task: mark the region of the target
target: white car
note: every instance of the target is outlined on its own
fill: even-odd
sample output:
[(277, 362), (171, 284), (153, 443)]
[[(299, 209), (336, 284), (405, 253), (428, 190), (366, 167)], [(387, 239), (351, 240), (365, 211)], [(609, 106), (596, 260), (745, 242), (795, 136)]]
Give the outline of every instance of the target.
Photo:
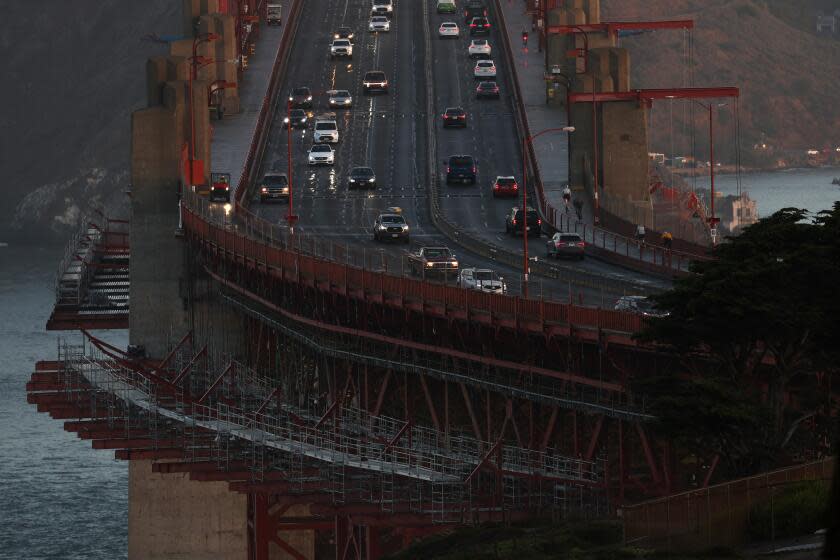
[(490, 58), (492, 50), (490, 43), (487, 39), (472, 39), (468, 48), (469, 57), (473, 58)]
[(348, 90), (331, 90), (327, 92), (329, 96), (329, 106), (332, 108), (350, 108), (352, 105), (352, 96)]
[(439, 37), (444, 38), (449, 37), (458, 38), (460, 31), (457, 23), (453, 22), (443, 22), (439, 28)]
[(494, 62), (491, 60), (480, 60), (476, 62), (474, 70), (474, 77), (480, 79), (487, 79), (496, 77), (496, 68)]
[(378, 14), (385, 13), (393, 13), (393, 0), (373, 0), (372, 5), (371, 11)]
[(369, 32), (390, 32), (390, 22), (388, 18), (384, 16), (372, 16), (369, 22)]
[(330, 165), (334, 165), (334, 151), (330, 145), (326, 144), (315, 144), (309, 149), (308, 160), (309, 165), (317, 165), (321, 164)]
[(506, 294), (506, 285), (503, 279), (494, 271), (487, 269), (466, 268), (459, 271), (458, 281), (458, 285), (463, 288), (476, 290), (489, 293)]
[(332, 58), (341, 57), (345, 57), (352, 58), (353, 50), (353, 46), (349, 39), (334, 39), (329, 50)]

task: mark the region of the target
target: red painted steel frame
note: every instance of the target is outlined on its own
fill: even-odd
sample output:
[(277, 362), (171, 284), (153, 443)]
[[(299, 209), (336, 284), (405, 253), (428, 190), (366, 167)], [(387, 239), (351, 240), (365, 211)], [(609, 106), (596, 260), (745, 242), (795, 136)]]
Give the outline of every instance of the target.
[[(676, 88), (654, 89), (639, 89), (622, 92), (600, 92), (595, 94), (594, 102), (631, 101), (649, 102), (654, 100), (669, 99), (690, 99), (732, 97), (739, 97), (739, 87), (711, 87), (709, 88)], [(589, 93), (570, 93), (568, 97), (570, 103), (593, 102), (593, 95)]]
[(666, 21), (642, 22), (605, 22), (594, 24), (567, 25), (549, 26), (545, 29), (547, 34), (572, 34), (580, 32), (602, 32), (614, 35), (623, 30), (655, 30), (678, 29), (694, 29), (694, 20), (664, 20)]

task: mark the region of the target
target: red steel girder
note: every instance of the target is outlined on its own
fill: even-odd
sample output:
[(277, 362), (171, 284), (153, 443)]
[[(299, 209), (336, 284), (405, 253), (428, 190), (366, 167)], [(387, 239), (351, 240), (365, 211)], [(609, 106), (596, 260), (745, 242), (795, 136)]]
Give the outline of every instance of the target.
[[(709, 87), (707, 88), (676, 88), (654, 89), (639, 89), (622, 92), (595, 92), (594, 97), (595, 102), (631, 101), (648, 102), (665, 99), (699, 99), (704, 98), (739, 97), (739, 87)], [(593, 93), (576, 92), (568, 94), (569, 103), (591, 103), (593, 99)]]
[(129, 325), (128, 313), (115, 314), (108, 310), (104, 310), (100, 313), (94, 314), (81, 314), (77, 312), (54, 311), (49, 318), (46, 324), (46, 330), (51, 331), (82, 330), (119, 330), (128, 329)]
[(545, 29), (547, 34), (562, 34), (593, 33), (600, 32), (615, 35), (620, 31), (625, 30), (632, 30), (636, 31), (653, 30), (678, 29), (694, 29), (694, 20), (663, 20), (665, 21), (613, 22), (604, 22), (592, 24), (568, 25), (549, 26)]
[(178, 447), (171, 448), (151, 449), (119, 449), (115, 450), (115, 459), (120, 460), (149, 460), (172, 459), (180, 459), (184, 457), (185, 453), (183, 449)]
[(143, 449), (170, 448), (178, 446), (178, 442), (174, 440), (162, 440), (150, 438), (136, 438), (122, 439), (117, 438), (113, 439), (92, 440), (92, 449)]
[[(182, 462), (153, 463), (152, 467), (152, 471), (156, 473), (168, 474), (177, 473), (185, 473), (201, 471), (215, 471), (220, 468), (218, 462), (214, 461), (197, 461), (193, 462), (187, 461)], [(245, 461), (232, 461), (226, 466), (233, 469), (247, 468), (249, 464)]]

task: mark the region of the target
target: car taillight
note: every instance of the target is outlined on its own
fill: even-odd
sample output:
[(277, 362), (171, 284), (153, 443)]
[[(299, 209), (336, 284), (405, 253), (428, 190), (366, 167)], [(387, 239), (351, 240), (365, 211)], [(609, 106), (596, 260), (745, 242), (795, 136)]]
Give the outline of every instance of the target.
[(494, 186), (494, 190), (498, 190), (500, 189), (500, 185), (499, 184), (495, 184)]
[(517, 224), (517, 220), (515, 219), (513, 219), (513, 225), (516, 225)]
[(484, 27), (490, 27), (490, 25), (491, 24), (488, 23), (484, 24)]
[(447, 115), (443, 115), (443, 118), (448, 120), (450, 117)]
[(537, 220), (537, 224), (540, 225), (541, 225), (541, 220), (539, 217)]
[(448, 165), (447, 169), (447, 173), (450, 173), (451, 171), (451, 169)]
[(518, 189), (518, 186), (515, 182), (513, 185), (513, 189), (516, 190)]
[(577, 245), (578, 247), (582, 247), (582, 249), (585, 245), (585, 243), (583, 242), (578, 242)]
[(475, 173), (476, 173), (476, 168), (474, 165), (472, 168), (472, 172)]
[(472, 28), (476, 27), (476, 24), (472, 23), (470, 25), (471, 29)]

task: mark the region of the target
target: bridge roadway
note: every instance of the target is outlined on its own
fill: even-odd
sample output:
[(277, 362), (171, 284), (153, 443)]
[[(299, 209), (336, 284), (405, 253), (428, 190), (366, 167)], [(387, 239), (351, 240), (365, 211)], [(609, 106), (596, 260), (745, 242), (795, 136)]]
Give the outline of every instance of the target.
[[(493, 199), (488, 185), (497, 174), (521, 175), (520, 149), (515, 130), (510, 97), (504, 94), (501, 100), (475, 100), (471, 60), (467, 57), (468, 32), (456, 40), (438, 40), (437, 29), (442, 20), (463, 21), (461, 16), (438, 17), (431, 2), (426, 19), (421, 2), (396, 2), (389, 33), (370, 34), (367, 30), (370, 6), (368, 0), (345, 0), (341, 2), (315, 1), (304, 6), (277, 108), (260, 171), (287, 171), (287, 132), (283, 126), (286, 96), (292, 87), (307, 86), (313, 91), (313, 115), (328, 111), (326, 90), (347, 88), (353, 96), (353, 109), (337, 111), (340, 135), (334, 167), (314, 167), (307, 165), (307, 152), (312, 143), (312, 121), (306, 130), (292, 130), (294, 211), (299, 217), (298, 231), (325, 239), (361, 246), (373, 253), (384, 251), (399, 257), (407, 252), (406, 246), (374, 243), (370, 228), (377, 213), (391, 206), (400, 206), (412, 230), (412, 245), (448, 245), (457, 252), (461, 265), (493, 268), (506, 278), (510, 294), (520, 294), (520, 269), (506, 267), (495, 261), (464, 253), (432, 225), (424, 165), (429, 155), (426, 137), (424, 58), (424, 25), (430, 26), (436, 114), (431, 117), (437, 130), (437, 155), (440, 160), (453, 153), (471, 153), (479, 161), (479, 178), (476, 186), (447, 186), (440, 176), (441, 207), (449, 219), (480, 239), (519, 253), (523, 240), (504, 236), (504, 217), (514, 201)], [(572, 290), (575, 300), (611, 307), (618, 294), (587, 285), (532, 277), (532, 293), (544, 293), (548, 298), (565, 299)], [(611, 278), (663, 287), (664, 283), (603, 263), (589, 260), (580, 267)], [(334, 30), (346, 25), (355, 31), (353, 59), (330, 60), (329, 48)], [(349, 191), (345, 180), (352, 166), (369, 164), (377, 174), (378, 189)], [(391, 81), (388, 94), (363, 95), (361, 80), (367, 70), (384, 70)], [(441, 129), (440, 112), (449, 105), (461, 105), (470, 113), (467, 129)], [(286, 203), (261, 203), (255, 198), (251, 210), (272, 223), (283, 223), (288, 210)], [(531, 239), (528, 252), (543, 257), (546, 238)], [(497, 55), (501, 91), (510, 91), (507, 71)], [(499, 54), (501, 49), (495, 28), (489, 38)]]

